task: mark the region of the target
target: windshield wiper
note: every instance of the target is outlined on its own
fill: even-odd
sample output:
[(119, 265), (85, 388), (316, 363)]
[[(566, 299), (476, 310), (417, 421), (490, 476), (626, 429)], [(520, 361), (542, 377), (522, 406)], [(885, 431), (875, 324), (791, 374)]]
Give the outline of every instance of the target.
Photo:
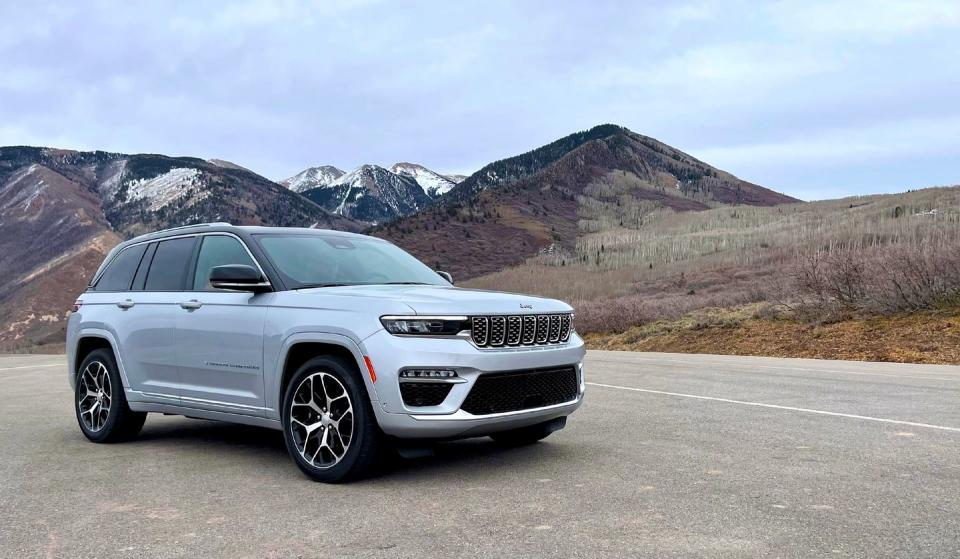
[(384, 282), (380, 285), (431, 285), (425, 282), (407, 281), (396, 281), (394, 282)]

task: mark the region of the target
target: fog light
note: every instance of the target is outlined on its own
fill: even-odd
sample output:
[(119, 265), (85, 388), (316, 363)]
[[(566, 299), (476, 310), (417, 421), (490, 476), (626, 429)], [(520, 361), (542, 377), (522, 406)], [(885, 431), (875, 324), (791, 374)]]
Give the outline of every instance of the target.
[(458, 376), (456, 371), (448, 369), (408, 369), (400, 372), (400, 378), (453, 378)]

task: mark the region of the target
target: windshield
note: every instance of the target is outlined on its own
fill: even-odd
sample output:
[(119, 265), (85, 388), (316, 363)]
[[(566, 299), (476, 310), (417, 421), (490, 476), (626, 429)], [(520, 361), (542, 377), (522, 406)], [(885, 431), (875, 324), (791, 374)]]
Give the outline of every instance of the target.
[(293, 289), (309, 287), (320, 287), (344, 285), (404, 284), (450, 285), (434, 271), (403, 250), (387, 242), (372, 238), (313, 235), (257, 235), (258, 241), (287, 286)]

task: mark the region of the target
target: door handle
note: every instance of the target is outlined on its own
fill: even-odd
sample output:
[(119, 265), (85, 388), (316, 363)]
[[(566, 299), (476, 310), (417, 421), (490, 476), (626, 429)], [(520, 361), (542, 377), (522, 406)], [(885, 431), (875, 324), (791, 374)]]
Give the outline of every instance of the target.
[(190, 310), (194, 310), (199, 309), (203, 304), (197, 300), (193, 299), (194, 300), (185, 301), (180, 303), (180, 306), (184, 309)]
[(121, 301), (116, 303), (116, 306), (122, 309), (126, 310), (133, 307), (136, 304), (131, 299), (127, 299), (123, 301)]

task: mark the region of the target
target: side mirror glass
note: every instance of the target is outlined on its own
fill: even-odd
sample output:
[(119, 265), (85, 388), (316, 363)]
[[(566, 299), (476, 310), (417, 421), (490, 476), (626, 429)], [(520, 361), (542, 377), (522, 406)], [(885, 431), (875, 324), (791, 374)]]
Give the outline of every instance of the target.
[(271, 287), (270, 283), (264, 278), (256, 268), (248, 265), (233, 264), (213, 267), (210, 272), (209, 280), (212, 287), (219, 289), (224, 289), (257, 292), (269, 291)]

